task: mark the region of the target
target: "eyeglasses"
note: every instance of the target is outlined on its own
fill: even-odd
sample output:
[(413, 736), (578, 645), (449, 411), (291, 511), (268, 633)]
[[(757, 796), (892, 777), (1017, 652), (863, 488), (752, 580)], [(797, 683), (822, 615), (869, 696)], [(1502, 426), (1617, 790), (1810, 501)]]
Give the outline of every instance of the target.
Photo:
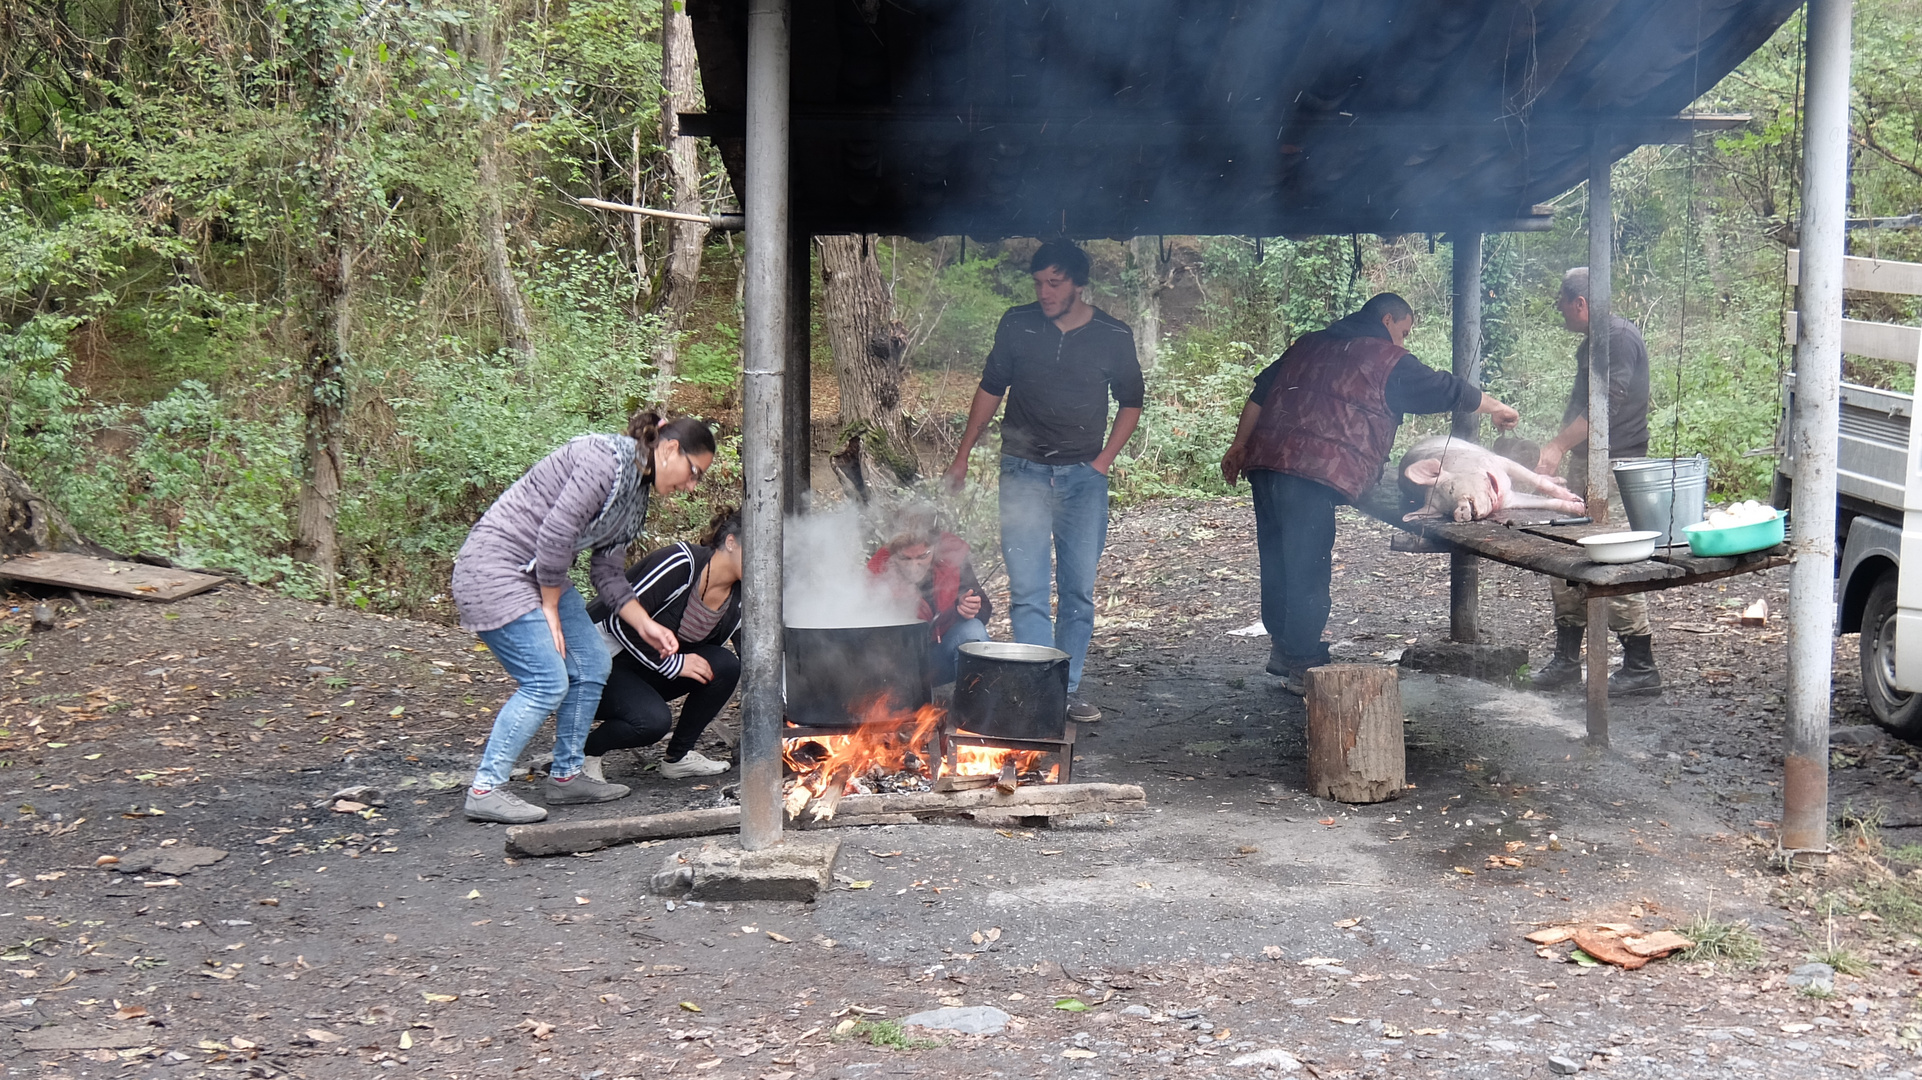
[(689, 467), (691, 475), (691, 482), (698, 484), (704, 474), (708, 470), (697, 464), (691, 456), (682, 451), (682, 455)]

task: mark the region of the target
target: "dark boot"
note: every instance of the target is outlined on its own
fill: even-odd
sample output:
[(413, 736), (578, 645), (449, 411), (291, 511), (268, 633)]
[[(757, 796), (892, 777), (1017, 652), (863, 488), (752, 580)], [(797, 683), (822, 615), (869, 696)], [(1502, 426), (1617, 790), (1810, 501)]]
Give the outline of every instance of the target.
[(1556, 630), (1556, 646), (1554, 655), (1546, 665), (1532, 676), (1530, 682), (1531, 688), (1538, 691), (1553, 691), (1580, 684), (1582, 676), (1582, 649), (1585, 627), (1557, 625)]
[(1624, 651), (1624, 661), (1621, 668), (1608, 677), (1608, 691), (1610, 696), (1658, 694), (1663, 685), (1652, 655), (1652, 635), (1620, 635), (1619, 639)]

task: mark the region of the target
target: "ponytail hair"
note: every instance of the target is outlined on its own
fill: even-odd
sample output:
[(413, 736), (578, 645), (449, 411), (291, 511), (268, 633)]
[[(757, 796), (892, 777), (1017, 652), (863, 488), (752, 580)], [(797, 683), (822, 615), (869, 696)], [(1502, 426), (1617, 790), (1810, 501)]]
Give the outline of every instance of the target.
[(701, 545), (718, 551), (728, 538), (732, 537), (740, 541), (743, 529), (743, 521), (740, 508), (724, 506), (714, 514), (699, 539)]
[(628, 423), (625, 434), (638, 444), (640, 457), (644, 463), (642, 474), (645, 479), (651, 482), (654, 476), (654, 450), (661, 441), (670, 440), (678, 442), (684, 454), (713, 454), (717, 448), (712, 429), (705, 421), (691, 417), (682, 417), (669, 420), (649, 408), (634, 412)]

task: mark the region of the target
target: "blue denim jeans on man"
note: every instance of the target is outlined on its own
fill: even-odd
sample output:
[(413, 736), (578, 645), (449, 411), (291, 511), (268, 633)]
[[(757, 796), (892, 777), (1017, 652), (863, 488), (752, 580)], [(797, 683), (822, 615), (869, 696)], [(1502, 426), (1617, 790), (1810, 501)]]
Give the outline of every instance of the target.
[(1271, 656), (1268, 667), (1272, 673), (1298, 675), (1307, 668), (1329, 663), (1329, 647), (1322, 639), (1331, 606), (1332, 551), (1336, 535), (1335, 507), (1344, 500), (1338, 491), (1314, 481), (1267, 469), (1252, 469), (1245, 472), (1253, 494), (1260, 573), (1261, 618), (1271, 637)]
[[(1001, 459), (999, 496), (1002, 550), (1009, 578), (1011, 631), (1017, 643), (1057, 647), (1069, 656), (1069, 694), (1077, 693), (1094, 622), (1094, 589), (1097, 565), (1104, 547), (1108, 520), (1108, 477), (1089, 464), (1049, 465), (1005, 455)], [(1055, 605), (1054, 619), (1050, 618), (1051, 555)]]
[(493, 789), (505, 784), (522, 751), (551, 713), (557, 720), (551, 775), (561, 779), (578, 774), (583, 766), (583, 750), (611, 667), (611, 656), (579, 593), (570, 587), (560, 595), (559, 618), (567, 652), (564, 658), (556, 651), (548, 624), (538, 608), (497, 629), (479, 632), (479, 636), (519, 686), (497, 715), (473, 783), (475, 789)]
[(965, 643), (988, 641), (988, 632), (979, 618), (972, 618), (953, 623), (941, 639), (931, 643), (931, 654), (934, 674), (932, 681), (936, 686), (955, 681), (957, 674), (959, 648)]

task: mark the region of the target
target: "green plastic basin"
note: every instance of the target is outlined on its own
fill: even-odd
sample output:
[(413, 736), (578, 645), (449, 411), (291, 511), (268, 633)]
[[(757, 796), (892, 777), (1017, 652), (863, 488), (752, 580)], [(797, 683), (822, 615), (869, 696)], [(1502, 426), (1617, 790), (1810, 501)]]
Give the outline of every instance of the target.
[(1784, 542), (1786, 514), (1778, 510), (1773, 519), (1734, 527), (1713, 528), (1705, 522), (1687, 526), (1684, 530), (1692, 554), (1699, 557), (1736, 555), (1768, 549)]

